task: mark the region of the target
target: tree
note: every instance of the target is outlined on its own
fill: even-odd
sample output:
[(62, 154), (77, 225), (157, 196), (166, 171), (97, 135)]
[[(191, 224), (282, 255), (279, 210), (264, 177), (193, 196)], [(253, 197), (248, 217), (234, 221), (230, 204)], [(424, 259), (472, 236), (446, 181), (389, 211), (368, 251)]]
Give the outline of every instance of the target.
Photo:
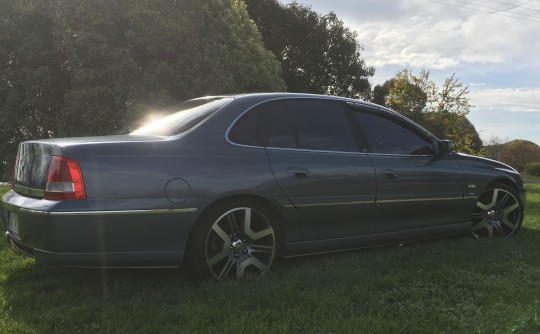
[(430, 96), (433, 96), (436, 89), (434, 83), (429, 80), (429, 72), (422, 70), (420, 76), (416, 76), (406, 69), (396, 74), (392, 85), (386, 98), (386, 106), (406, 116), (412, 120), (420, 124), (425, 123), (426, 113), (430, 112), (429, 105)]
[(4, 128), (0, 134), (0, 178), (4, 179), (12, 173), (12, 165), (18, 142), (29, 139), (50, 137), (106, 134), (111, 133), (152, 107), (158, 107), (198, 96), (243, 92), (284, 90), (285, 86), (281, 74), (281, 67), (275, 56), (264, 48), (261, 36), (241, 0), (139, 0), (95, 0), (91, 1), (69, 0), (18, 1), (8, 0), (0, 2), (0, 113)]
[(530, 141), (517, 139), (510, 142), (504, 145), (499, 151), (498, 160), (509, 165), (513, 167), (519, 171), (524, 171), (525, 165), (535, 162), (540, 162), (540, 146)]
[(386, 106), (386, 98), (390, 92), (390, 88), (394, 85), (394, 79), (391, 79), (386, 81), (381, 85), (376, 85), (373, 89), (371, 99), (372, 102), (382, 106)]
[(461, 127), (463, 128), (464, 132), (469, 134), (472, 135), (472, 139), (471, 146), (473, 152), (476, 153), (480, 154), (484, 157), (486, 153), (484, 148), (482, 139), (481, 139), (479, 134), (474, 126), (469, 120), (467, 117), (463, 117)]
[(499, 137), (501, 136), (494, 135), (496, 136), (491, 136), (485, 143), (486, 157), (492, 159), (498, 160), (499, 155), (500, 151), (510, 140), (508, 137), (504, 138)]
[[(469, 92), (468, 87), (464, 86), (454, 75), (444, 81), (443, 87), (439, 89), (435, 83), (429, 79), (429, 71), (422, 70), (418, 76), (406, 69), (398, 73), (392, 80), (384, 83), (390, 87), (385, 97), (384, 105), (406, 116), (427, 129), (441, 139), (450, 139), (457, 150), (467, 153), (479, 153), (482, 148), (482, 142), (474, 127), (466, 117), (472, 106), (467, 96)], [(384, 95), (384, 89), (380, 87), (378, 95)]]
[(1, 1), (0, 6), (0, 72), (0, 119), (3, 127), (0, 133), (0, 180), (7, 180), (13, 171), (13, 164), (18, 143), (24, 140), (47, 137), (51, 136), (51, 129), (47, 124), (53, 123), (52, 110), (58, 110), (62, 104), (65, 92), (69, 84), (69, 79), (60, 64), (63, 60), (61, 54), (55, 45), (56, 21), (49, 8), (45, 2), (30, 3), (26, 1)]
[(248, 12), (255, 22), (261, 32), (265, 46), (274, 53), (281, 63), (284, 78), (288, 91), (336, 95), (357, 98), (368, 98), (370, 91), (370, 84), (368, 80), (374, 73), (374, 69), (366, 65), (360, 54), (362, 48), (356, 41), (356, 34), (344, 26), (343, 22), (333, 13), (322, 15), (318, 14), (309, 7), (301, 5), (295, 2), (286, 6), (281, 4), (276, 0), (246, 0)]

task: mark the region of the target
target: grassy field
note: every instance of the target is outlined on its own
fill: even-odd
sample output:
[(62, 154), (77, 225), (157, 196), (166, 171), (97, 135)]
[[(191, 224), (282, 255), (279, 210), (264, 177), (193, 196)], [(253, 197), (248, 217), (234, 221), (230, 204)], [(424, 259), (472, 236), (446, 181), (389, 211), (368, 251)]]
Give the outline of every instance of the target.
[(527, 185), (529, 193), (526, 217), (522, 231), (511, 239), (476, 240), (467, 237), (372, 249), (329, 255), (279, 260), (272, 273), (219, 283), (190, 281), (180, 270), (118, 270), (72, 269), (48, 266), (16, 253), (3, 238), (0, 242), (0, 333), (254, 333), (258, 332), (287, 333), (540, 333), (540, 185)]

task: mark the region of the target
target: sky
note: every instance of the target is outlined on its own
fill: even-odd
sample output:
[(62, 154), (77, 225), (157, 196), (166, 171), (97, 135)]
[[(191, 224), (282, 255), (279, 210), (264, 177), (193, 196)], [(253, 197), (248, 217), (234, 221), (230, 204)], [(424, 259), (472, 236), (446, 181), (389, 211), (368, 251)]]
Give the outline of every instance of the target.
[[(440, 88), (445, 79), (455, 74), (459, 81), (469, 87), (469, 98), (474, 106), (468, 116), (485, 143), (495, 140), (501, 141), (524, 139), (540, 144), (540, 0), (323, 0), (297, 0), (298, 3), (311, 6), (317, 13), (324, 14), (333, 11), (349, 29), (356, 31), (358, 43), (365, 49), (360, 53), (367, 65), (375, 67), (376, 73), (370, 80), (373, 86), (391, 78), (399, 71), (408, 68), (418, 75), (422, 69), (429, 70), (431, 77)], [(285, 5), (293, 1), (281, 0)]]

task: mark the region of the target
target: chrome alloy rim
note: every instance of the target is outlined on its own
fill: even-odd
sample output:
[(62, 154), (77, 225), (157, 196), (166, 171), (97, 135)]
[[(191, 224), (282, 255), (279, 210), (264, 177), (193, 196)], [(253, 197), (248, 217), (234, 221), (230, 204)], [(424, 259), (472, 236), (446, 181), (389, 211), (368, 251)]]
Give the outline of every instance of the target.
[(518, 228), (522, 218), (522, 212), (519, 201), (510, 191), (498, 188), (487, 190), (482, 194), (477, 202), (475, 210), (473, 214), (473, 220), (472, 233), (475, 238), (486, 237), (493, 237), (494, 235), (505, 236), (511, 236)]
[(245, 207), (239, 207), (226, 212), (213, 223), (206, 238), (205, 249), (205, 256), (207, 264), (213, 276), (220, 280), (228, 278), (237, 278), (242, 276), (247, 272), (268, 271), (275, 254), (275, 234), (271, 223), (267, 217), (256, 209)]

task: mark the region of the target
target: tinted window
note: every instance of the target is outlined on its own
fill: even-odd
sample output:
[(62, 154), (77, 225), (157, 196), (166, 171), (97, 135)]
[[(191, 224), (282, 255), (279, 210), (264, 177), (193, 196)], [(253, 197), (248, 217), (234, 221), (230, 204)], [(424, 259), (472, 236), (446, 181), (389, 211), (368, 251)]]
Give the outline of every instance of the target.
[(198, 99), (188, 101), (167, 109), (169, 113), (174, 109), (174, 113), (143, 126), (129, 134), (133, 135), (145, 135), (168, 136), (179, 134), (189, 130), (201, 122), (233, 99), (231, 98), (210, 98), (206, 99)]
[(370, 147), (371, 151), (375, 153), (417, 155), (428, 155), (433, 154), (432, 144), (429, 140), (421, 136), (407, 127), (387, 118), (375, 114), (370, 112), (355, 111), (354, 114)]
[(298, 148), (297, 139), (295, 135), (290, 115), (284, 104), (280, 102), (269, 105), (267, 109), (268, 113), (268, 147), (291, 148)]
[(245, 114), (239, 119), (231, 130), (229, 136), (230, 140), (236, 143), (244, 145), (255, 146), (261, 146), (260, 126), (259, 113), (257, 109), (255, 109), (250, 111)]
[(357, 138), (351, 125), (346, 110), (341, 103), (332, 101), (320, 100), (298, 100), (294, 101), (287, 101), (286, 105), (290, 113), (294, 128), (298, 139), (299, 147), (303, 149), (333, 151), (358, 151)]
[(235, 143), (253, 146), (263, 146), (279, 148), (297, 148), (315, 150), (353, 152), (358, 151), (358, 137), (350, 123), (347, 109), (339, 102), (320, 100), (290, 100), (286, 101), (275, 101), (263, 104), (254, 108), (241, 117), (231, 129), (229, 137)]
[(264, 146), (286, 148), (297, 148), (295, 136), (289, 114), (283, 102), (276, 101), (263, 104), (256, 107), (244, 114), (235, 124), (231, 130), (229, 135), (230, 141), (240, 144), (254, 146)]

